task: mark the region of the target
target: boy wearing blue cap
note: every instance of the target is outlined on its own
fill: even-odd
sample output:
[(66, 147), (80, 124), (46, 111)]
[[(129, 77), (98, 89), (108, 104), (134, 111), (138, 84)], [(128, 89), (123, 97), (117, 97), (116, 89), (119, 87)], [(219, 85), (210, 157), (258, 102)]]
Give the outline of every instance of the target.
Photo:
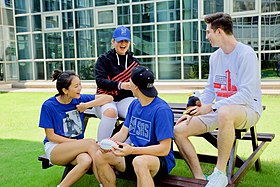
[(97, 116), (101, 119), (98, 128), (98, 133), (97, 137), (98, 141), (100, 141), (105, 138), (109, 138), (113, 131), (118, 117), (125, 118), (129, 104), (131, 103), (134, 98), (132, 93), (130, 90), (129, 81), (132, 69), (137, 66), (140, 66), (138, 61), (129, 50), (131, 38), (131, 34), (129, 29), (123, 26), (120, 26), (114, 30), (112, 38), (112, 44), (113, 48), (104, 54), (100, 56), (97, 60), (95, 68), (95, 75), (97, 87), (97, 94), (106, 94), (114, 96), (114, 101), (98, 107), (95, 107), (95, 112)]

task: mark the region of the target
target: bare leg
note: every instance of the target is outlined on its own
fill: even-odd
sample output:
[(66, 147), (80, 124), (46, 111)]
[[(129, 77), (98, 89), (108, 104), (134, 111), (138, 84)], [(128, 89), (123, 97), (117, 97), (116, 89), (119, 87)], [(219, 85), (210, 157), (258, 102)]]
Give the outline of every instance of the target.
[(60, 185), (60, 187), (64, 187), (70, 186), (79, 180), (87, 171), (90, 168), (92, 161), (91, 157), (86, 153), (80, 153), (76, 158), (71, 164), (75, 165), (75, 166), (66, 176), (61, 182)]
[(158, 157), (149, 155), (142, 155), (134, 158), (133, 163), (132, 162), (137, 178), (137, 187), (147, 187), (147, 186), (151, 187), (155, 186), (154, 183), (153, 178), (157, 173), (159, 170), (160, 166), (160, 162)]
[(233, 105), (229, 106), (226, 106), (219, 108), (218, 119), (218, 159), (216, 167), (221, 171), (225, 172), (226, 174), (226, 167), (230, 154), (233, 144), (235, 136), (235, 128), (243, 122), (246, 118), (246, 113), (243, 107), (241, 107), (237, 105)]
[[(95, 166), (92, 161), (94, 156), (94, 154), (99, 148), (99, 146), (97, 145), (95, 140), (91, 139), (84, 139), (75, 141), (69, 142), (67, 142), (59, 144), (55, 147), (51, 153), (51, 161), (53, 164), (60, 165), (65, 165), (70, 163), (74, 165), (76, 165), (67, 175), (64, 179), (61, 184), (61, 186), (69, 186), (74, 183), (82, 176), (83, 176), (90, 167), (91, 165), (95, 170)], [(97, 176), (97, 180), (99, 180)]]
[(103, 153), (99, 150), (100, 151), (97, 151), (95, 155), (94, 160), (96, 166), (96, 170), (94, 172), (99, 178), (100, 181), (104, 187), (112, 187), (116, 186), (116, 176), (112, 167), (116, 168), (118, 170), (123, 172), (125, 169), (125, 164), (124, 157), (116, 157), (113, 153), (109, 152), (107, 153)]
[(194, 178), (199, 179), (205, 179), (201, 168), (197, 154), (193, 145), (190, 141), (189, 138), (190, 136), (202, 134), (206, 132), (206, 128), (204, 124), (197, 118), (193, 117), (189, 124), (187, 126), (186, 121), (184, 121), (179, 124), (175, 126), (174, 132), (175, 142), (180, 152), (180, 153), (186, 162), (189, 166), (193, 174)]

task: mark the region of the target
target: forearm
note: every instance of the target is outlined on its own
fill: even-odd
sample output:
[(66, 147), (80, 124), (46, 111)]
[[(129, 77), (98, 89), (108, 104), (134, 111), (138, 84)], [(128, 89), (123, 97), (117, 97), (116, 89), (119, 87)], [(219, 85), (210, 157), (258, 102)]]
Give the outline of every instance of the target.
[(123, 142), (127, 139), (128, 135), (129, 132), (127, 127), (123, 125), (120, 130), (120, 131), (115, 134), (112, 138), (114, 140), (119, 142)]
[(72, 139), (61, 136), (54, 133), (46, 133), (46, 135), (49, 141), (51, 142), (60, 143), (67, 142), (76, 141), (76, 139)]
[(161, 156), (167, 156), (171, 148), (171, 142), (172, 142), (171, 138), (170, 138), (160, 141), (160, 143), (156, 145), (153, 145), (145, 147), (132, 147), (131, 155), (132, 154), (137, 154), (135, 155), (142, 154), (148, 155)]
[(165, 147), (159, 144), (157, 145), (153, 145), (145, 147), (133, 147), (132, 150), (131, 154), (140, 155), (146, 155), (163, 156), (167, 156), (170, 150), (170, 147)]
[(105, 104), (113, 101), (113, 97), (110, 95), (103, 94), (101, 95), (97, 95), (95, 96), (95, 100), (85, 103), (87, 108), (89, 108), (97, 106), (103, 105)]

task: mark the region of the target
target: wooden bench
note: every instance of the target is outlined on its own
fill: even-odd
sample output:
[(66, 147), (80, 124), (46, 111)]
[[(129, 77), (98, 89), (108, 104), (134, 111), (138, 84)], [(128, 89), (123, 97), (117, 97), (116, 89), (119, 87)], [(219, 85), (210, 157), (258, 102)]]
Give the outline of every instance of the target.
[[(266, 133), (256, 133), (256, 125), (248, 129), (236, 130), (236, 136), (232, 150), (230, 156), (228, 163), (228, 172), (229, 186), (233, 186), (239, 183), (240, 181), (254, 164), (257, 171), (260, 171), (261, 167), (260, 156), (267, 146), (274, 138), (276, 134)], [(179, 176), (170, 175), (164, 178), (155, 179), (155, 184), (162, 186), (170, 186), (179, 187), (188, 186), (190, 187), (205, 186), (207, 182), (206, 180), (201, 180)], [(244, 159), (237, 155), (237, 150), (238, 144), (240, 140), (247, 140), (251, 141), (252, 145), (252, 152), (248, 158), (244, 160)], [(180, 118), (185, 110), (185, 104), (179, 103), (168, 103), (172, 110), (174, 114), (174, 123)], [(213, 131), (200, 135), (198, 135), (206, 140), (212, 145), (217, 148), (217, 131)], [(200, 162), (216, 164), (217, 159), (217, 155), (212, 155), (198, 154)], [(52, 166), (47, 158), (43, 155), (37, 158), (42, 162), (42, 168), (46, 169)], [(87, 125), (88, 119), (92, 117), (96, 118), (95, 114), (90, 110), (85, 110), (85, 126)], [(62, 178), (62, 180), (65, 176), (73, 167), (68, 165), (65, 169)], [(179, 152), (174, 150), (174, 155), (176, 159), (182, 159), (182, 158)], [(136, 179), (130, 179), (125, 176), (120, 175), (116, 172), (118, 178), (132, 180)], [(236, 166), (239, 169), (235, 172), (233, 171)], [(125, 119), (119, 119), (118, 122), (119, 125), (119, 120), (122, 121)]]

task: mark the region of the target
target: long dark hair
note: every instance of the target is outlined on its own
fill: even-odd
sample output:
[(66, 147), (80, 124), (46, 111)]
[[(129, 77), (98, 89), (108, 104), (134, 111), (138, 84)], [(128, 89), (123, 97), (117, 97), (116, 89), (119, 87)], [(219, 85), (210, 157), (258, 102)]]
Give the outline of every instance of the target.
[(51, 77), (53, 82), (54, 81), (57, 80), (56, 84), (56, 88), (58, 91), (59, 92), (58, 95), (64, 95), (63, 88), (68, 89), (71, 84), (72, 79), (76, 76), (76, 77), (80, 77), (73, 71), (69, 70), (67, 70), (63, 72), (60, 70), (56, 69), (52, 75)]

